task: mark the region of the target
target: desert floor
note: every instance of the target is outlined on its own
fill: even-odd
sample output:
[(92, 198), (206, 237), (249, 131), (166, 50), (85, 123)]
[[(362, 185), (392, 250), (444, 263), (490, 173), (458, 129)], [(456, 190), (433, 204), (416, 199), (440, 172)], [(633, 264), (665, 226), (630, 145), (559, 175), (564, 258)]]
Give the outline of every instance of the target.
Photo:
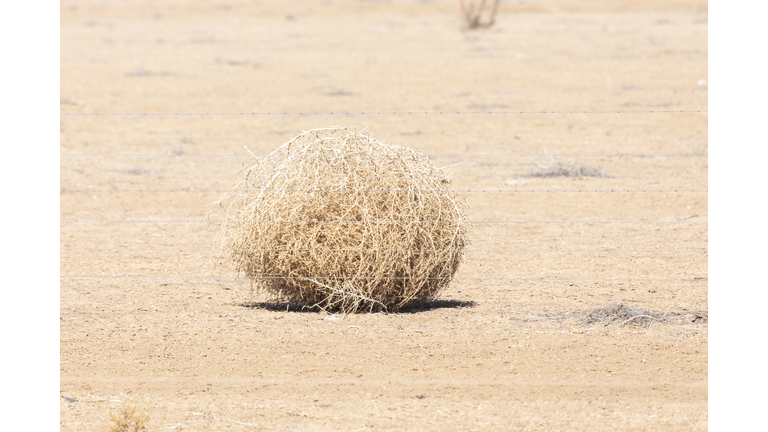
[[(60, 422), (62, 431), (107, 431), (109, 415), (133, 403), (150, 412), (151, 430), (639, 430), (651, 431), (708, 429), (708, 320), (707, 1), (504, 0), (494, 27), (466, 30), (457, 1), (61, 1), (61, 113), (61, 134)], [(211, 252), (216, 225), (207, 222), (208, 205), (219, 198), (251, 156), (267, 153), (304, 130), (335, 125), (370, 131), (381, 141), (422, 150), (439, 166), (458, 164), (452, 177), (456, 189), (509, 191), (465, 193), (472, 221), (499, 222), (473, 225), (466, 261), (438, 301), (407, 312), (342, 315), (308, 312), (254, 292)], [(588, 323), (582, 312), (620, 303), (626, 307), (667, 314), (668, 320)], [(606, 177), (530, 177), (552, 160), (605, 170)], [(242, 115), (90, 115), (90, 113), (246, 113)], [(466, 112), (462, 114), (409, 114), (405, 111)], [(624, 113), (571, 113), (571, 111), (620, 111)]]

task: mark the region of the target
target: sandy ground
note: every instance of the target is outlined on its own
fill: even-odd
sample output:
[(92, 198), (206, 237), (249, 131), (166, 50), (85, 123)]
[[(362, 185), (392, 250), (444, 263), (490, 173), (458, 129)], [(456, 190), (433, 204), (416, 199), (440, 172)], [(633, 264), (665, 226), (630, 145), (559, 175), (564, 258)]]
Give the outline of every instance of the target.
[[(61, 427), (62, 431), (106, 431), (110, 412), (135, 402), (151, 412), (151, 430), (639, 430), (707, 430), (708, 326), (697, 315), (707, 312), (707, 113), (656, 113), (612, 114), (362, 114), (142, 116), (61, 116), (61, 139)], [(66, 1), (61, 2), (61, 113), (488, 111), (707, 110), (707, 3), (702, 1), (504, 1), (495, 27), (479, 31), (464, 30), (457, 2)], [(303, 130), (334, 125), (371, 130), (379, 140), (423, 150), (440, 166), (459, 163), (452, 178), (457, 189), (517, 189), (521, 192), (468, 192), (471, 221), (527, 223), (475, 224), (465, 264), (438, 301), (421, 309), (394, 314), (328, 315), (271, 302), (231, 279), (232, 270), (211, 257), (215, 225), (205, 223), (208, 208), (231, 184), (248, 157), (244, 146), (256, 154), (268, 152)], [(567, 314), (621, 302), (631, 307), (678, 314), (674, 323), (649, 326), (586, 324)], [(527, 178), (543, 153), (559, 153), (563, 161), (605, 169), (608, 178)]]

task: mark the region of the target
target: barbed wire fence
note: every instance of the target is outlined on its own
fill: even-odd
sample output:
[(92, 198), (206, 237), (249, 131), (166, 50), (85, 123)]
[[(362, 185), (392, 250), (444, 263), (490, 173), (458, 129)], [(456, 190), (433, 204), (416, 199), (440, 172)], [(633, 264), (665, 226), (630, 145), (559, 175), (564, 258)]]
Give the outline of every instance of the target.
[[(326, 115), (339, 116), (362, 115), (463, 115), (611, 114), (623, 115), (634, 114), (708, 114), (708, 110), (616, 110), (492, 111), (361, 111), (223, 112), (61, 113), (61, 117), (166, 117), (189, 116), (311, 116)], [(271, 189), (257, 190), (243, 189), (237, 191), (244, 192), (255, 191), (281, 193), (350, 193), (383, 192), (408, 193), (445, 192), (471, 194), (506, 193), (708, 193), (708, 189), (650, 189), (529, 189), (385, 190), (310, 189), (304, 190)], [(706, 153), (677, 154), (671, 153), (557, 154), (439, 154), (425, 153), (427, 157), (465, 158), (484, 157), (529, 157), (623, 158), (708, 158)], [(574, 253), (597, 254), (603, 253), (652, 254), (708, 254), (708, 249), (513, 249), (464, 249), (469, 253)], [(257, 277), (212, 275), (102, 274), (61, 274), (60, 279), (167, 279), (224, 281), (258, 279), (287, 279), (283, 276), (261, 276)], [(707, 277), (679, 278), (582, 278), (560, 277), (456, 277), (452, 278), (437, 278), (461, 281), (617, 281), (637, 282), (658, 281), (691, 282), (708, 282)], [(481, 220), (460, 222), (469, 225), (585, 224), (590, 225), (623, 224), (652, 225), (707, 225), (708, 221), (615, 221), (605, 220), (583, 221), (574, 220), (552, 221), (524, 221)], [(269, 154), (239, 153), (224, 154), (184, 153), (61, 153), (60, 158), (211, 157), (261, 157)], [(209, 188), (151, 189), (98, 189), (90, 188), (60, 188), (60, 194), (86, 193), (218, 193), (231, 191), (228, 189)], [(89, 219), (61, 219), (60, 224), (222, 224), (224, 220), (111, 220)], [(61, 247), (60, 251), (132, 252), (177, 251), (227, 251), (231, 249), (197, 248), (125, 248), (109, 247), (89, 248)], [(414, 223), (415, 221), (375, 221), (314, 220), (308, 221), (290, 220), (270, 221), (238, 221), (238, 223), (304, 223), (381, 224)], [(284, 252), (288, 251), (382, 252), (378, 249), (294, 249), (277, 248), (253, 250)], [(357, 279), (435, 279), (420, 277), (382, 277), (368, 278), (357, 275)], [(399, 249), (390, 251), (418, 252), (447, 251), (443, 249)], [(416, 221), (420, 223), (457, 223), (454, 221)], [(334, 278), (320, 275), (306, 277)]]

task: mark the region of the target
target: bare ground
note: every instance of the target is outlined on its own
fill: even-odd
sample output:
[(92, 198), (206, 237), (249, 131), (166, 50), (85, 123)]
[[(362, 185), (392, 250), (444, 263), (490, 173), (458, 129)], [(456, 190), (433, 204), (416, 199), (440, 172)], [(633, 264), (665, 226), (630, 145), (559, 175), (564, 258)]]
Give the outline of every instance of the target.
[[(655, 113), (623, 114), (532, 114), (92, 116), (61, 116), (61, 254), (61, 431), (106, 431), (109, 412), (136, 401), (150, 410), (152, 430), (659, 430), (707, 430), (708, 329), (707, 260), (707, 113)], [(560, 1), (503, 3), (496, 26), (484, 31), (463, 30), (458, 2), (147, 2), (65, 1), (61, 3), (61, 113), (244, 112), (707, 110), (707, 2)], [(244, 145), (255, 153), (268, 152), (304, 129), (337, 125), (371, 130), (380, 140), (425, 151), (440, 165), (457, 164), (452, 184), (466, 190), (514, 189), (519, 192), (468, 192), (471, 221), (511, 221), (528, 223), (475, 225), (465, 264), (437, 302), (404, 313), (338, 316), (304, 311), (295, 305), (275, 303), (231, 279), (231, 269), (211, 255), (214, 226), (206, 222), (207, 205), (219, 197), (248, 159)], [(529, 176), (540, 155), (557, 153), (565, 165), (579, 164), (604, 170), (605, 177)], [(586, 311), (618, 304), (667, 316), (670, 320), (589, 322)], [(100, 192), (96, 190), (141, 190), (145, 192)]]

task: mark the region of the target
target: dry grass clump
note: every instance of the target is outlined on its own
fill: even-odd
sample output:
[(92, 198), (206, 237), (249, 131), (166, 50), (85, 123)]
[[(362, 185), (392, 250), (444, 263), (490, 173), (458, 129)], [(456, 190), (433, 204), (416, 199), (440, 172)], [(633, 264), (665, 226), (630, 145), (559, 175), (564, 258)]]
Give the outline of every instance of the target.
[(668, 322), (670, 317), (679, 315), (679, 313), (673, 312), (654, 312), (644, 308), (630, 307), (620, 302), (614, 305), (610, 305), (586, 310), (581, 312), (579, 318), (584, 325), (601, 324), (605, 326), (613, 324), (623, 326), (628, 325), (648, 328), (652, 323), (664, 323)]
[(569, 163), (554, 155), (540, 157), (538, 161), (531, 161), (532, 168), (526, 176), (529, 177), (591, 177), (602, 178), (607, 177), (604, 168), (578, 164), (574, 162)]
[(395, 310), (433, 299), (449, 282), (459, 267), (467, 241), (466, 204), (456, 196), (444, 172), (417, 151), (379, 142), (367, 133), (358, 133), (344, 128), (332, 127), (304, 132), (243, 171), (245, 179), (215, 204), (227, 212), (219, 233), (221, 250), (229, 255), (238, 273), (250, 279), (252, 284), (277, 299), (332, 311), (351, 313), (358, 311)]
[[(486, 13), (487, 0), (461, 0), (460, 4), (463, 16), (464, 14), (465, 23), (469, 29), (487, 28), (492, 26), (495, 22), (495, 18), (500, 4), (500, 0), (493, 0), (493, 4)], [(488, 15), (486, 19), (484, 19), (484, 15)]]
[(579, 324), (583, 326), (588, 326), (599, 324), (606, 326), (614, 325), (621, 326), (630, 326), (648, 328), (653, 324), (684, 325), (692, 323), (706, 325), (708, 324), (708, 311), (694, 311), (676, 312), (672, 311), (662, 312), (653, 311), (640, 307), (630, 307), (622, 302), (584, 310), (559, 313), (551, 313), (547, 312), (534, 314), (538, 317), (533, 320), (519, 320), (523, 322), (556, 321), (561, 324), (568, 322), (572, 324)]
[(148, 430), (147, 425), (150, 418), (150, 414), (136, 404), (130, 404), (120, 408), (117, 414), (110, 411), (109, 432), (143, 432)]

